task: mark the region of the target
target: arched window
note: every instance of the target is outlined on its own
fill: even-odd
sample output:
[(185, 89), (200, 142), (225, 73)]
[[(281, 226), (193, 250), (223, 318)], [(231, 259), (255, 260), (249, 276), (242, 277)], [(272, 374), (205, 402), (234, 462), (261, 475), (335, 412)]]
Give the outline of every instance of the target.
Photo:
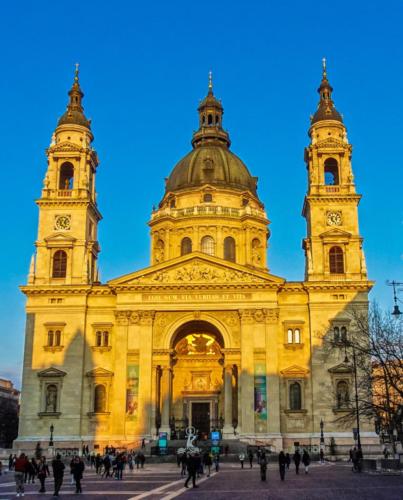
[(205, 195), (204, 193), (203, 200), (205, 202), (212, 202), (213, 200), (212, 194), (210, 193), (206, 193)]
[(59, 251), (56, 251), (53, 257), (53, 262), (52, 277), (55, 278), (65, 278), (66, 276), (67, 264), (67, 256), (66, 252), (62, 250), (57, 250)]
[(346, 342), (347, 340), (347, 328), (344, 326), (342, 326), (340, 331), (341, 333), (341, 338), (342, 342)]
[(53, 330), (49, 330), (48, 333), (47, 341), (47, 345), (50, 347), (53, 347), (54, 343), (54, 332)]
[(336, 392), (337, 398), (337, 407), (340, 408), (347, 407), (349, 404), (349, 396), (348, 383), (345, 381), (339, 381), (337, 384)]
[(301, 410), (302, 406), (301, 399), (301, 385), (297, 382), (295, 382), (289, 385), (289, 395), (290, 409), (293, 410)]
[(340, 330), (338, 326), (335, 326), (333, 330), (334, 338), (334, 342), (340, 342)]
[(210, 236), (204, 236), (201, 241), (201, 251), (209, 255), (214, 255), (215, 253), (215, 244), (214, 239)]
[(57, 411), (58, 387), (54, 384), (50, 384), (46, 386), (45, 403), (45, 411), (48, 413), (56, 413)]
[(191, 253), (192, 251), (192, 240), (188, 237), (186, 237), (182, 239), (181, 244), (181, 255), (185, 255)]
[(60, 169), (59, 184), (59, 189), (64, 190), (69, 190), (73, 189), (74, 169), (73, 165), (68, 162), (66, 162), (61, 165)]
[(220, 115), (216, 115), (216, 125), (218, 125), (220, 121), (219, 116)]
[(208, 116), (208, 125), (212, 125), (213, 123), (213, 117), (210, 113)]
[(329, 253), (329, 267), (330, 273), (335, 274), (343, 274), (344, 272), (344, 258), (343, 251), (339, 246), (335, 246), (330, 248)]
[(235, 262), (236, 258), (236, 252), (235, 241), (233, 237), (227, 236), (224, 240), (224, 259), (225, 259), (229, 261)]
[(94, 395), (94, 412), (97, 413), (102, 413), (106, 411), (106, 389), (104, 385), (100, 384), (99, 384), (95, 386)]
[(294, 343), (299, 344), (301, 341), (300, 329), (296, 328), (294, 331)]
[(287, 330), (287, 342), (288, 344), (292, 344), (293, 342), (293, 331), (291, 328)]
[(328, 158), (324, 163), (324, 169), (325, 185), (338, 185), (339, 183), (338, 163), (337, 162), (334, 158)]
[(56, 330), (55, 333), (54, 342), (54, 346), (61, 346), (61, 332), (60, 330)]

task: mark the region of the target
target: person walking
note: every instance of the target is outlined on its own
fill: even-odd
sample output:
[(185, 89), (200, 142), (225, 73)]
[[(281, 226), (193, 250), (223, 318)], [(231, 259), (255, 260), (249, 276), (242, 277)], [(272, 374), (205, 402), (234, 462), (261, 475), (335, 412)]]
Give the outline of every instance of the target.
[(70, 462), (69, 466), (70, 470), (70, 484), (73, 485), (74, 485), (74, 476), (73, 471), (74, 473), (74, 468), (76, 457), (76, 455), (74, 455)]
[(116, 459), (116, 479), (121, 480), (123, 479), (124, 459), (124, 458), (123, 454), (119, 454)]
[(278, 460), (279, 464), (279, 469), (281, 481), (284, 481), (285, 477), (286, 463), (287, 465), (286, 457), (283, 451), (282, 450), (279, 454)]
[(140, 454), (140, 461), (141, 467), (143, 470), (144, 466), (146, 459), (145, 455), (144, 455), (142, 451)]
[(9, 456), (8, 463), (8, 467), (9, 471), (12, 471), (13, 469), (13, 465), (14, 461), (13, 456), (11, 453)]
[(253, 454), (252, 450), (249, 450), (248, 453), (248, 457), (250, 465), (250, 468), (254, 467), (253, 466)]
[(33, 485), (35, 482), (35, 477), (37, 476), (38, 470), (38, 466), (37, 462), (34, 457), (33, 457), (30, 462), (29, 470), (28, 483), (30, 483), (30, 481)]
[(267, 467), (267, 462), (266, 455), (264, 452), (260, 454), (259, 464), (260, 466), (261, 479), (262, 481), (266, 481)]
[(245, 454), (241, 452), (239, 455), (240, 465), (241, 463), (241, 469), (243, 469), (244, 468)]
[(46, 457), (42, 456), (39, 462), (38, 467), (38, 477), (41, 486), (39, 490), (39, 493), (44, 493), (46, 492), (45, 485), (46, 476), (47, 478), (50, 474), (48, 466), (46, 462)]
[(196, 455), (190, 455), (187, 460), (187, 466), (188, 476), (185, 482), (184, 486), (188, 489), (188, 484), (190, 480), (192, 480), (193, 488), (197, 488), (196, 481), (196, 474), (199, 464)]
[(288, 471), (290, 466), (291, 460), (290, 455), (291, 454), (287, 453), (285, 455), (286, 463), (286, 467)]
[(363, 455), (361, 447), (359, 447), (359, 449), (357, 451), (357, 470), (360, 474), (362, 471), (362, 465)]
[(145, 449), (146, 444), (145, 443), (145, 438), (142, 439), (141, 448), (144, 449)]
[(29, 463), (24, 453), (21, 453), (19, 457), (15, 460), (14, 467), (14, 476), (16, 485), (16, 489), (17, 497), (24, 496), (24, 476), (27, 470), (28, 463)]
[(256, 455), (257, 453), (257, 461), (258, 465), (260, 464), (260, 460), (262, 453), (262, 451), (260, 447), (258, 447), (257, 450)]
[(324, 457), (324, 453), (323, 449), (321, 449), (319, 455), (320, 459), (320, 463), (323, 464), (325, 463)]
[(303, 465), (304, 463), (305, 470), (305, 474), (308, 474), (309, 471), (310, 459), (309, 453), (304, 448), (302, 459)]
[(358, 470), (358, 454), (357, 449), (355, 446), (351, 454), (352, 467), (352, 471), (355, 472)]
[(104, 470), (102, 474), (102, 478), (105, 477), (105, 478), (110, 477), (111, 460), (108, 454), (106, 454), (103, 461)]
[(210, 477), (211, 471), (212, 461), (212, 457), (210, 452), (208, 451), (206, 451), (203, 457), (203, 462), (205, 466), (207, 469), (207, 477)]
[(186, 453), (182, 453), (180, 457), (181, 463), (181, 476), (185, 476), (186, 475), (187, 465), (187, 458)]
[(83, 474), (85, 467), (84, 463), (81, 457), (76, 457), (73, 466), (73, 475), (76, 487), (76, 494), (82, 493), (81, 481), (83, 477)]
[(217, 452), (214, 456), (213, 462), (215, 467), (215, 472), (218, 472), (219, 470), (219, 464), (220, 458), (218, 453)]
[(54, 492), (53, 496), (58, 498), (61, 485), (62, 487), (65, 466), (61, 460), (61, 455), (57, 454), (55, 459), (52, 462), (52, 467), (54, 479)]
[(299, 473), (299, 468), (301, 460), (301, 456), (298, 449), (297, 449), (294, 454), (293, 460), (294, 460), (296, 472), (297, 476)]

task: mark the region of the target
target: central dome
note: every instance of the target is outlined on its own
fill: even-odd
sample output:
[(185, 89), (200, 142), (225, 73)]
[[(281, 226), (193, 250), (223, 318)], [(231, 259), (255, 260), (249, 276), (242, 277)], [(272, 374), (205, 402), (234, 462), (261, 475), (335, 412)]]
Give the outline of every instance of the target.
[(234, 154), (229, 150), (230, 142), (228, 134), (222, 127), (223, 108), (221, 102), (213, 95), (212, 83), (210, 74), (208, 94), (200, 103), (198, 108), (199, 116), (199, 129), (193, 134), (192, 143), (194, 149), (181, 160), (174, 168), (166, 182), (166, 193), (209, 184), (243, 191), (247, 190), (256, 196), (257, 178), (252, 176), (244, 163)]
[(257, 179), (251, 175), (244, 163), (234, 154), (226, 148), (216, 145), (205, 145), (196, 148), (184, 157), (174, 168), (167, 181), (166, 187), (166, 191), (175, 191), (187, 188), (209, 184), (224, 187), (228, 187), (243, 190), (249, 190), (256, 196), (256, 187)]

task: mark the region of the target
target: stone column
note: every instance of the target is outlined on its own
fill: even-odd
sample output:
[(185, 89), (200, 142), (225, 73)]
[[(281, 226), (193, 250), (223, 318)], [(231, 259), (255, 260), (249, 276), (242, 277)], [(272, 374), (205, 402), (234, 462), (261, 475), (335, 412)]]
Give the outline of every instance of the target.
[(161, 367), (162, 371), (161, 380), (160, 387), (161, 385), (160, 399), (161, 397), (161, 425), (160, 432), (170, 432), (169, 422), (170, 416), (171, 397), (172, 377), (172, 371), (170, 365), (166, 365)]
[(232, 417), (232, 374), (233, 368), (231, 364), (226, 364), (224, 371), (224, 425), (223, 434), (229, 437), (233, 436)]
[(109, 434), (116, 436), (118, 440), (125, 440), (126, 406), (127, 367), (127, 341), (129, 320), (131, 311), (119, 310), (115, 312), (116, 321), (114, 353), (114, 376), (113, 385), (114, 389), (113, 398), (113, 402), (110, 406), (111, 410), (111, 428), (109, 430)]

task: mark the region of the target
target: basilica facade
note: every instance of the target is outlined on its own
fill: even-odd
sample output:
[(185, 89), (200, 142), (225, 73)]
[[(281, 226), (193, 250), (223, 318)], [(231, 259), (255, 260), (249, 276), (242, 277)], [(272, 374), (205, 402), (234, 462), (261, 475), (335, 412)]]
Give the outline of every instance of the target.
[[(354, 334), (349, 309), (354, 306), (366, 311), (371, 283), (368, 279), (358, 222), (359, 201), (351, 165), (352, 150), (341, 115), (334, 106), (331, 87), (324, 66), (319, 91), (319, 106), (311, 119), (308, 144), (305, 150), (307, 181), (303, 212), (308, 227), (302, 245), (305, 256), (305, 279), (300, 282), (291, 282), (270, 272), (267, 251), (270, 224), (263, 203), (257, 192), (257, 180), (230, 148), (230, 136), (223, 126), (223, 106), (214, 94), (210, 77), (207, 94), (198, 107), (199, 128), (192, 136), (192, 150), (178, 162), (167, 179), (162, 200), (149, 219), (151, 242), (150, 266), (104, 283), (99, 282), (97, 228), (101, 218), (95, 191), (98, 157), (92, 145), (93, 135), (82, 106), (83, 95), (77, 70), (65, 114), (60, 118), (47, 151), (48, 165), (40, 198), (36, 202), (39, 208), (38, 236), (26, 286), (20, 287), (27, 298), (23, 385), (18, 447), (28, 449), (48, 439), (50, 424), (53, 428), (56, 447), (103, 446), (131, 447), (142, 437), (153, 439), (160, 431), (179, 436), (189, 424), (205, 434), (221, 428), (224, 438), (264, 444), (276, 451), (292, 448), (296, 442), (307, 446), (319, 444), (321, 420), (327, 444), (332, 437), (336, 445), (352, 446), (351, 425), (339, 422), (354, 400), (353, 368), (344, 361), (344, 351), (327, 347)], [(377, 442), (371, 421), (361, 423), (361, 440), (364, 445)]]

